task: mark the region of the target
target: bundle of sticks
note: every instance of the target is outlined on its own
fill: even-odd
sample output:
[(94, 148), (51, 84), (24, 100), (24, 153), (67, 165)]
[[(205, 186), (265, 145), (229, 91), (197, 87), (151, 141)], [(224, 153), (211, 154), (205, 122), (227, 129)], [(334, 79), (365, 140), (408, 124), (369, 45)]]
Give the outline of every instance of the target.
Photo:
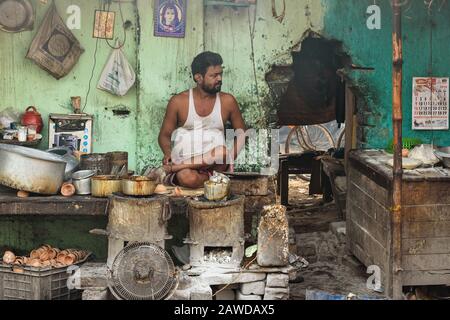
[(16, 256), (12, 251), (6, 251), (3, 257), (3, 262), (7, 264), (19, 266), (25, 266), (38, 268), (47, 267), (52, 267), (57, 268), (66, 267), (78, 263), (87, 257), (88, 252), (82, 250), (70, 249), (60, 250), (59, 248), (55, 248), (49, 245), (44, 245), (36, 249), (31, 251), (29, 257), (23, 256)]

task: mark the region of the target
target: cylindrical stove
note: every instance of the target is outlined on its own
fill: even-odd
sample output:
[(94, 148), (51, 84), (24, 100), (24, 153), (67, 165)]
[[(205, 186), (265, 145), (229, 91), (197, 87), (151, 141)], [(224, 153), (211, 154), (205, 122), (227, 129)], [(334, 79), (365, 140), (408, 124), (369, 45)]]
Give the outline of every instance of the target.
[(244, 226), (244, 204), (245, 196), (233, 196), (230, 201), (222, 202), (213, 202), (198, 200), (188, 200), (189, 226), (190, 230), (188, 238), (184, 242), (190, 246), (190, 264), (193, 266), (211, 266), (230, 267), (234, 268), (240, 266), (244, 256), (244, 245), (245, 241)]
[(109, 220), (107, 228), (107, 233), (109, 237), (108, 262), (110, 262), (128, 243), (135, 242), (150, 242), (156, 244), (162, 248), (165, 248), (165, 241), (173, 238), (168, 234), (167, 227), (168, 222), (171, 217), (169, 202), (169, 198), (165, 196), (135, 197), (118, 194), (114, 194), (109, 197)]

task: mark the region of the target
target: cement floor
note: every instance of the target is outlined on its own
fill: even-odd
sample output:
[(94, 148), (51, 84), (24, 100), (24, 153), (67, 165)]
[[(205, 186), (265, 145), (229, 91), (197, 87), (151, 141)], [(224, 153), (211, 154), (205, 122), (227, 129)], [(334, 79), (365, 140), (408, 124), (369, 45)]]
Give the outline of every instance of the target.
[(323, 206), (321, 196), (309, 196), (308, 183), (300, 179), (293, 177), (290, 182), (290, 207), (288, 213), (290, 225), (295, 231), (297, 255), (305, 258), (311, 264), (300, 273), (305, 282), (290, 285), (291, 300), (305, 300), (306, 290), (312, 290), (323, 291), (333, 294), (347, 295), (351, 293), (358, 296), (379, 296), (381, 295), (367, 288), (367, 280), (369, 276), (366, 272), (366, 268), (346, 250), (345, 235), (331, 232), (330, 223), (339, 221), (338, 210), (334, 204)]

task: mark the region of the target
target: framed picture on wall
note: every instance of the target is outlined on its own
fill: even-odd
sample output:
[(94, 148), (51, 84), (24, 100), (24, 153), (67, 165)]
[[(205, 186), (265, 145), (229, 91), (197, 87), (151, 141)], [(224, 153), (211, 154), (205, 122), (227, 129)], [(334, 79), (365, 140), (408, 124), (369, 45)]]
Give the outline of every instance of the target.
[(114, 33), (115, 17), (115, 13), (110, 11), (106, 11), (96, 10), (95, 12), (94, 27), (93, 36), (94, 38), (109, 39), (113, 39)]
[(187, 0), (154, 0), (154, 35), (160, 37), (168, 37), (183, 38), (185, 37), (186, 23), (186, 6)]

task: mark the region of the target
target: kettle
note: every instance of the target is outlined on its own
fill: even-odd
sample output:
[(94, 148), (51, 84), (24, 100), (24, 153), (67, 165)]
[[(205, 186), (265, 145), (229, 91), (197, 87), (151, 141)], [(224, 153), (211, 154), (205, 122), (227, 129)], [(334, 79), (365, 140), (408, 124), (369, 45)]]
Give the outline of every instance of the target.
[(43, 121), (41, 115), (34, 106), (29, 106), (26, 110), (21, 120), (21, 124), (25, 126), (34, 125), (36, 126), (36, 129), (37, 133), (41, 133), (43, 128)]

